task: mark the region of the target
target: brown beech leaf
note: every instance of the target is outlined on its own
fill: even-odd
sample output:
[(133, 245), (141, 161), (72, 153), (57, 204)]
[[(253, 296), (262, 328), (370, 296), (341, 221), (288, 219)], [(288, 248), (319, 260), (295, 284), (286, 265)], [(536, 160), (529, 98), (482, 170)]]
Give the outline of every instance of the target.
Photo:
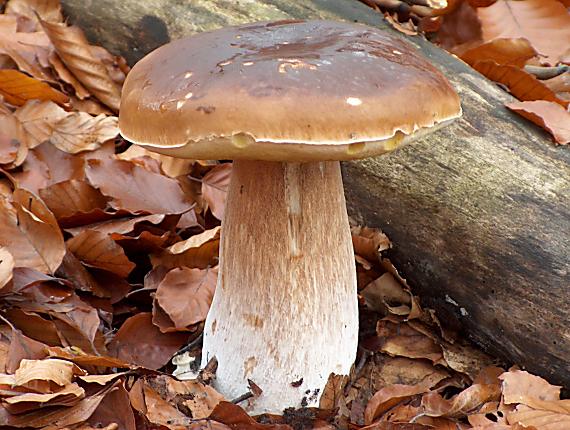
[(352, 240), (353, 246), (356, 254), (363, 257), (369, 261), (374, 262), (378, 260), (379, 256), (379, 252), (389, 249), (391, 247), (391, 243), (387, 236), (383, 232), (376, 228), (362, 227), (359, 226), (351, 228)]
[(472, 64), (472, 67), (490, 79), (505, 85), (514, 96), (523, 101), (545, 100), (558, 103), (563, 106), (568, 106), (569, 102), (561, 99), (541, 81), (531, 74), (524, 70), (514, 66), (506, 65), (500, 65), (492, 61), (480, 61)]
[(53, 273), (61, 263), (65, 254), (65, 247), (62, 234), (55, 218), (42, 201), (31, 193), (23, 189), (17, 189), (13, 195), (13, 200), (11, 204), (6, 198), (0, 197), (0, 245), (5, 246), (13, 256), (16, 266), (30, 267), (45, 272)]
[[(49, 62), (56, 72), (59, 78), (65, 82), (71, 85), (75, 91), (75, 95), (79, 100), (83, 100), (87, 98), (91, 95), (90, 93), (81, 83), (69, 70), (65, 65), (56, 52), (52, 51), (48, 58)], [(72, 105), (75, 109), (74, 103), (72, 98)], [(80, 108), (75, 110), (81, 110)], [(113, 113), (110, 110), (109, 113)], [(103, 113), (102, 111), (97, 113)]]
[(174, 244), (161, 253), (150, 257), (154, 267), (162, 265), (169, 269), (182, 266), (203, 269), (213, 266), (217, 264), (218, 254), (220, 239), (220, 226), (207, 230), (197, 235), (192, 236), (188, 239)]
[(155, 390), (143, 379), (140, 379), (135, 382), (129, 394), (132, 407), (147, 418), (150, 423), (172, 430), (181, 430), (191, 428), (191, 418), (185, 415), (172, 405), (161, 397), (159, 393)]
[(547, 381), (540, 377), (521, 370), (512, 370), (503, 374), (498, 378), (503, 381), (503, 400), (505, 404), (522, 403), (527, 404), (529, 398), (534, 398), (547, 401), (558, 400), (560, 395), (560, 387), (549, 384)]
[(63, 22), (63, 17), (61, 11), (61, 7), (60, 0), (10, 0), (6, 6), (5, 14), (10, 14), (23, 16), (30, 20), (37, 22), (37, 16), (41, 17), (44, 20), (51, 22)]
[(377, 324), (377, 334), (383, 341), (379, 350), (392, 356), (398, 356), (412, 358), (424, 358), (429, 360), (436, 364), (444, 364), (442, 348), (430, 337), (412, 328), (409, 323), (398, 324), (384, 320), (380, 320)]
[(68, 347), (64, 348), (58, 347), (46, 347), (45, 350), (50, 357), (64, 358), (73, 362), (79, 366), (84, 367), (91, 366), (109, 368), (118, 368), (133, 369), (137, 367), (116, 358), (98, 355), (89, 354), (75, 348)]
[(7, 153), (5, 153), (6, 161), (4, 168), (11, 169), (19, 166), (24, 163), (28, 155), (28, 149), (29, 141), (27, 133), (13, 113), (8, 114), (0, 115), (0, 128), (3, 145)]
[(173, 269), (169, 272), (165, 276), (158, 286), (155, 296), (162, 309), (166, 312), (175, 325), (176, 329), (183, 329), (189, 326), (205, 320), (207, 314), (211, 304), (217, 281), (217, 269), (192, 269), (183, 267)]
[(109, 107), (115, 112), (118, 112), (120, 103), (121, 89), (120, 85), (112, 79), (102, 61), (93, 54), (92, 48), (88, 43), (82, 30), (77, 27), (63, 24), (40, 21), (44, 30), (47, 34), (54, 46), (57, 53), (63, 62), (78, 80), (94, 95), (102, 102)]
[(558, 0), (532, 0), (520, 1), (500, 0), (486, 8), (477, 8), (477, 13), (482, 25), (482, 37), (485, 42), (500, 38), (526, 38), (536, 50), (545, 57), (548, 64), (556, 65), (570, 44), (570, 16), (564, 6)]
[(229, 186), (232, 169), (231, 163), (225, 163), (212, 168), (202, 179), (202, 196), (212, 213), (217, 219), (222, 220), (224, 212), (227, 190)]
[(19, 428), (42, 428), (45, 430), (54, 430), (66, 428), (71, 425), (80, 423), (86, 421), (92, 414), (112, 387), (105, 387), (100, 391), (90, 396), (86, 397), (71, 407), (59, 408), (39, 408), (27, 413), (16, 415), (9, 414), (5, 409), (0, 409), (0, 422), (8, 426)]
[(73, 112), (61, 120), (57, 123), (50, 140), (53, 145), (62, 150), (69, 153), (74, 154), (84, 151), (91, 151), (98, 148), (105, 142), (116, 137), (119, 132), (117, 118), (113, 116), (107, 116), (102, 114), (94, 117), (84, 112)]
[(23, 73), (16, 70), (4, 69), (0, 71), (0, 95), (4, 97), (5, 101), (16, 106), (21, 106), (28, 100), (34, 99), (45, 100), (51, 100), (61, 105), (66, 103), (70, 100), (66, 95), (53, 88), (46, 83), (34, 78), (28, 76)]
[(160, 166), (163, 172), (168, 176), (173, 178), (190, 173), (191, 169), (196, 160), (177, 158), (165, 155), (154, 152), (137, 145), (132, 145), (124, 152), (117, 155), (117, 158), (124, 160), (135, 160), (144, 157), (149, 157), (160, 162)]
[(109, 347), (110, 351), (119, 359), (127, 362), (139, 365), (152, 369), (158, 369), (167, 363), (175, 352), (187, 341), (189, 335), (182, 333), (171, 333), (163, 334), (157, 327), (152, 324), (152, 317), (151, 313), (138, 313), (125, 321), (113, 339)]
[(545, 129), (553, 135), (557, 143), (562, 144), (570, 144), (570, 113), (557, 103), (546, 101), (526, 101), (524, 102), (514, 102), (506, 104), (508, 108)]
[(371, 424), (372, 422), (394, 406), (403, 401), (411, 398), (416, 395), (429, 391), (429, 387), (427, 387), (423, 384), (413, 385), (414, 386), (395, 384), (381, 389), (371, 398), (366, 407), (365, 414), (365, 424)]
[(454, 417), (459, 418), (465, 416), (469, 413), (477, 410), (484, 404), (491, 401), (499, 401), (501, 392), (499, 384), (484, 385), (480, 384), (474, 384), (452, 398), (448, 400), (444, 398), (436, 392), (431, 392), (423, 396), (422, 400), (423, 412), (426, 415), (432, 417)]
[(44, 359), (47, 355), (46, 351), (47, 345), (32, 339), (26, 336), (19, 330), (14, 327), (11, 327), (11, 339), (5, 364), (7, 372), (14, 373), (18, 368), (23, 359)]
[[(0, 135), (0, 164), (8, 164), (13, 163), (16, 159), (18, 155), (20, 148), (21, 144), (18, 139), (13, 136), (6, 133), (6, 130), (2, 130), (4, 131)], [(9, 118), (8, 114), (1, 117)], [(0, 124), (4, 121), (0, 120)]]
[(472, 66), (479, 61), (492, 61), (501, 65), (510, 65), (522, 68), (528, 60), (536, 56), (537, 52), (533, 49), (528, 40), (521, 38), (515, 39), (496, 39), (467, 50), (460, 54), (461, 59)]
[(115, 386), (106, 396), (91, 416), (89, 417), (88, 422), (92, 425), (94, 429), (101, 429), (106, 426), (115, 425), (115, 430), (137, 430), (134, 413), (131, 406), (128, 393), (124, 386), (124, 383), (118, 382)]
[(7, 247), (0, 246), (0, 290), (7, 284), (12, 280), (13, 274), (13, 270), (15, 266), (15, 262), (14, 258), (10, 252)]
[(441, 13), (446, 13), (443, 17), (443, 21), (437, 34), (437, 39), (440, 45), (446, 49), (451, 50), (457, 46), (466, 45), (470, 45), (481, 40), (481, 24), (477, 16), (476, 10), (466, 1), (455, 1), (453, 4), (449, 2), (453, 10), (449, 11), (442, 10)]
[(192, 208), (192, 204), (180, 187), (177, 181), (162, 175), (150, 172), (130, 162), (121, 160), (105, 159), (107, 160), (89, 160), (86, 170), (87, 176), (91, 184), (100, 189), (103, 194), (114, 199), (109, 203), (117, 209), (124, 209), (136, 213), (145, 212), (157, 214), (174, 214), (186, 212)]
[(18, 32), (18, 23), (22, 21), (22, 17), (5, 15), (0, 15), (0, 53), (9, 57), (18, 67), (22, 71), (27, 73), (35, 78), (42, 80), (53, 81), (53, 77), (46, 69), (47, 64), (43, 64), (51, 48), (51, 44), (48, 37), (42, 32)]
[(96, 189), (86, 182), (71, 179), (66, 181), (59, 182), (39, 190), (40, 196), (55, 216), (58, 219), (72, 216), (80, 212), (86, 213), (98, 209), (105, 209), (107, 199)]
[(14, 385), (30, 387), (36, 391), (41, 391), (46, 392), (51, 391), (52, 384), (38, 384), (38, 382), (49, 382), (61, 387), (68, 385), (72, 382), (72, 378), (76, 375), (83, 375), (87, 374), (71, 362), (65, 360), (55, 359), (33, 360), (25, 359), (20, 362), (19, 368), (15, 372)]
[(172, 377), (167, 377), (163, 375), (159, 375), (154, 379), (159, 380), (166, 380), (166, 386), (167, 390), (166, 401), (177, 404), (181, 403), (190, 410), (193, 419), (200, 419), (207, 418), (218, 404), (220, 402), (225, 400), (223, 396), (210, 386), (195, 380), (178, 381)]
[(15, 414), (21, 414), (28, 411), (32, 411), (40, 408), (58, 406), (72, 406), (78, 403), (85, 395), (85, 390), (75, 383), (71, 383), (53, 393), (37, 393), (31, 392), (18, 395), (3, 399), (9, 412)]
[(251, 417), (240, 407), (232, 403), (223, 401), (219, 403), (214, 409), (208, 419), (216, 421), (231, 427), (234, 430), (292, 430), (291, 426), (284, 424), (262, 424), (257, 422)]
[(36, 147), (50, 138), (53, 133), (56, 124), (65, 117), (70, 114), (59, 106), (51, 101), (29, 100), (15, 112), (15, 116), (20, 122), (28, 135), (28, 146), (30, 149)]
[(123, 249), (107, 234), (91, 230), (87, 230), (66, 241), (68, 249), (80, 260), (86, 265), (109, 271), (123, 277), (127, 277), (136, 265), (130, 261), (125, 254)]
[(516, 423), (522, 425), (526, 429), (533, 426), (540, 430), (567, 430), (570, 426), (570, 399), (565, 400), (551, 401), (538, 401), (532, 408), (525, 405), (521, 405), (517, 406), (515, 411), (507, 414), (507, 419), (509, 423), (514, 424)]
[(74, 228), (68, 228), (65, 230), (75, 236), (85, 230), (92, 230), (107, 234), (127, 235), (133, 233), (134, 230), (139, 228), (143, 223), (152, 225), (156, 225), (162, 223), (166, 219), (166, 215), (160, 214), (153, 215), (129, 217), (108, 220)]

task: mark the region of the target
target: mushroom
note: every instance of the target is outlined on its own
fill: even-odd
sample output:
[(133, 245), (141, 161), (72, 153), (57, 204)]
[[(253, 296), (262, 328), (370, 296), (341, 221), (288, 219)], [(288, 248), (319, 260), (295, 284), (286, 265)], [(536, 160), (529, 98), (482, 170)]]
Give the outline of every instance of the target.
[(279, 412), (285, 408), (316, 405), (330, 374), (348, 375), (355, 358), (358, 338), (358, 314), (355, 265), (339, 161), (373, 156), (389, 152), (412, 139), (447, 123), (461, 115), (459, 98), (445, 77), (407, 43), (377, 29), (356, 24), (327, 21), (279, 21), (230, 27), (177, 40), (152, 52), (133, 67), (124, 84), (119, 121), (122, 135), (130, 141), (169, 156), (200, 159), (234, 159), (234, 164), (222, 227), (218, 283), (204, 330), (203, 365), (215, 356), (218, 362), (216, 388), (230, 400), (248, 391), (248, 378), (261, 388), (263, 393), (251, 403), (252, 412)]

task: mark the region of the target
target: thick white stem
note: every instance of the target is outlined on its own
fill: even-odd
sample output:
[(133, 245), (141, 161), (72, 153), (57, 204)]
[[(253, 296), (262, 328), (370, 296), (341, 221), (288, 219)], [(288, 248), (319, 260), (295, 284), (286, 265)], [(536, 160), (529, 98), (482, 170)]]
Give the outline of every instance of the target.
[(348, 374), (356, 355), (358, 328), (358, 316), (355, 266), (339, 162), (286, 163), (254, 161), (235, 161), (223, 221), (218, 284), (204, 330), (203, 365), (214, 355), (218, 361), (216, 388), (230, 400), (248, 391), (247, 379), (251, 379), (264, 391), (252, 405), (251, 413), (280, 412), (285, 408), (316, 405), (330, 373)]

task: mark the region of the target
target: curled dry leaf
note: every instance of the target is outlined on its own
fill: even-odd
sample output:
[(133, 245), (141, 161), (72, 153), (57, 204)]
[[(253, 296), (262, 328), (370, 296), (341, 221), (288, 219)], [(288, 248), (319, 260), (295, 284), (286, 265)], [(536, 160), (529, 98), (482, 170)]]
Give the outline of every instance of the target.
[(482, 25), (482, 37), (485, 42), (500, 38), (526, 38), (538, 52), (546, 57), (544, 61), (555, 66), (570, 44), (570, 16), (563, 5), (557, 0), (537, 0), (515, 1), (500, 0), (486, 8), (477, 8), (477, 13)]
[[(61, 387), (65, 386), (71, 383), (74, 375), (85, 375), (85, 372), (71, 362), (65, 360), (55, 359), (33, 360), (23, 359), (15, 373), (14, 385), (30, 387), (36, 391), (49, 392), (53, 386), (51, 383)], [(48, 382), (44, 385), (40, 382)]]
[(184, 267), (173, 269), (169, 272), (165, 276), (158, 286), (155, 297), (163, 310), (167, 313), (177, 329), (183, 329), (189, 326), (205, 320), (207, 314), (211, 304), (217, 281), (217, 269), (192, 269)]
[(536, 56), (537, 53), (526, 39), (521, 38), (515, 39), (496, 39), (467, 50), (460, 54), (461, 59), (472, 66), (479, 61), (492, 61), (500, 65), (510, 65), (522, 68), (528, 60)]
[(0, 246), (0, 290), (7, 284), (12, 280), (13, 274), (13, 270), (15, 266), (15, 262), (14, 258), (10, 252), (7, 247)]
[(185, 159), (172, 157), (154, 152), (137, 145), (132, 145), (124, 152), (117, 155), (117, 158), (123, 160), (135, 160), (144, 157), (149, 157), (160, 162), (161, 169), (169, 177), (173, 178), (190, 173), (192, 165), (195, 163), (195, 160)]
[(11, 113), (4, 115), (0, 115), (0, 128), (4, 151), (5, 162), (3, 167), (9, 170), (10, 169), (17, 167), (24, 163), (28, 155), (28, 148), (29, 140), (26, 132), (15, 116)]
[(520, 115), (540, 126), (550, 132), (554, 137), (557, 143), (562, 144), (570, 144), (570, 113), (557, 103), (546, 101), (526, 101), (524, 102), (513, 102), (505, 105), (510, 109), (516, 112)]
[(379, 350), (392, 356), (398, 356), (412, 358), (424, 358), (429, 360), (436, 364), (444, 364), (442, 349), (433, 339), (414, 329), (407, 323), (398, 324), (384, 320), (379, 320), (377, 326), (377, 334), (383, 341)]
[(31, 267), (43, 272), (53, 273), (61, 263), (65, 254), (65, 247), (62, 234), (55, 218), (42, 201), (31, 193), (23, 189), (17, 189), (13, 195), (13, 201), (9, 202), (6, 198), (0, 196), (0, 245), (7, 247), (14, 258), (16, 266)]
[(97, 188), (105, 195), (113, 199), (110, 203), (115, 209), (124, 209), (136, 213), (145, 212), (157, 214), (176, 214), (186, 212), (192, 208), (192, 204), (180, 187), (177, 181), (162, 175), (150, 172), (128, 161), (109, 159), (104, 160), (89, 160), (86, 170), (87, 176), (91, 184)]
[(499, 384), (493, 384), (485, 385), (479, 384), (474, 384), (450, 399), (444, 399), (441, 395), (436, 392), (431, 392), (422, 397), (423, 414), (432, 417), (452, 417), (459, 418), (465, 416), (469, 413), (477, 410), (485, 403), (499, 400), (501, 392)]
[(212, 412), (209, 418), (210, 419), (226, 425), (235, 430), (292, 430), (291, 426), (284, 424), (262, 424), (257, 422), (251, 417), (240, 407), (229, 402), (225, 401), (219, 403)]
[(171, 333), (163, 334), (157, 327), (152, 324), (152, 317), (151, 313), (138, 313), (125, 321), (113, 339), (109, 347), (110, 351), (119, 359), (127, 362), (139, 365), (152, 369), (158, 369), (167, 363), (175, 352), (187, 341), (189, 335), (182, 333)]
[(148, 421), (153, 424), (164, 427), (171, 430), (181, 430), (191, 428), (191, 418), (185, 415), (176, 408), (162, 398), (158, 392), (148, 385), (144, 379), (139, 379), (133, 386), (129, 394), (131, 401), (131, 405), (138, 411), (145, 416)]
[(202, 179), (202, 196), (212, 213), (217, 219), (222, 220), (224, 212), (227, 192), (230, 182), (232, 167), (231, 163), (225, 163), (212, 168)]
[(94, 430), (99, 430), (109, 426), (109, 430), (137, 430), (134, 413), (130, 403), (129, 395), (122, 382), (117, 382), (109, 392), (94, 412), (88, 419), (88, 423), (92, 425)]
[(414, 396), (429, 391), (429, 387), (427, 387), (423, 384), (413, 385), (414, 386), (396, 384), (381, 389), (371, 398), (366, 407), (365, 414), (365, 424), (370, 424), (377, 418), (383, 415), (387, 411), (399, 403), (405, 400), (410, 399)]
[(46, 83), (34, 78), (30, 77), (19, 71), (13, 70), (5, 69), (0, 71), (0, 95), (4, 97), (5, 101), (16, 106), (21, 106), (31, 99), (50, 100), (62, 105), (69, 101), (68, 96), (53, 88)]
[(353, 247), (354, 245), (355, 254), (359, 255), (371, 262), (377, 261), (380, 252), (388, 249), (391, 247), (391, 243), (387, 236), (383, 232), (376, 228), (362, 227), (352, 227), (351, 230)]
[(194, 268), (205, 269), (217, 264), (218, 252), (220, 240), (220, 226), (207, 230), (197, 235), (192, 236), (188, 239), (177, 243), (171, 246), (160, 254), (151, 256), (151, 260), (154, 266), (162, 265), (168, 268), (173, 268), (183, 266)]
[[(0, 164), (9, 164), (13, 163), (16, 159), (18, 155), (20, 148), (20, 144), (19, 140), (10, 134), (6, 133), (4, 129), (0, 135)], [(4, 119), (11, 118), (7, 115), (3, 115)], [(0, 123), (5, 122), (0, 119)]]
[(109, 271), (123, 277), (127, 277), (136, 265), (130, 261), (125, 254), (123, 249), (107, 234), (91, 230), (87, 230), (66, 241), (68, 249), (80, 260), (86, 265)]
[(472, 67), (490, 79), (505, 85), (514, 96), (523, 101), (544, 100), (555, 102), (563, 106), (568, 106), (569, 102), (561, 99), (541, 81), (531, 74), (524, 70), (514, 66), (506, 65), (500, 65), (492, 61), (480, 61), (473, 64)]
[(63, 62), (78, 80), (94, 95), (102, 102), (111, 108), (114, 112), (118, 112), (120, 103), (121, 89), (120, 85), (113, 80), (109, 75), (107, 69), (100, 59), (95, 56), (82, 30), (77, 27), (56, 23), (52, 23), (45, 21), (40, 21), (44, 30), (47, 34), (54, 46), (57, 53)]
[(0, 422), (8, 426), (19, 428), (42, 428), (45, 430), (53, 430), (62, 429), (72, 425), (81, 423), (87, 420), (93, 413), (106, 395), (113, 387), (106, 387), (92, 395), (84, 398), (74, 405), (70, 407), (62, 408), (39, 408), (24, 414), (14, 415), (10, 414), (4, 409), (0, 409)]

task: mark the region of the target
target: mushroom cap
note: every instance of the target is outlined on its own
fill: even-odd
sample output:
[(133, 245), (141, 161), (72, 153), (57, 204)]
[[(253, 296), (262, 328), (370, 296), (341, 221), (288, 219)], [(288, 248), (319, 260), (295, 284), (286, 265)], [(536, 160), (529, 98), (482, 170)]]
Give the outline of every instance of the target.
[(124, 84), (118, 124), (124, 137), (151, 150), (178, 157), (202, 159), (252, 159), (282, 161), (344, 160), (376, 155), (389, 151), (425, 131), (462, 115), (459, 97), (445, 77), (409, 44), (378, 29), (357, 24), (318, 20), (265, 22), (225, 28), (195, 35), (172, 42), (153, 51), (134, 66)]

